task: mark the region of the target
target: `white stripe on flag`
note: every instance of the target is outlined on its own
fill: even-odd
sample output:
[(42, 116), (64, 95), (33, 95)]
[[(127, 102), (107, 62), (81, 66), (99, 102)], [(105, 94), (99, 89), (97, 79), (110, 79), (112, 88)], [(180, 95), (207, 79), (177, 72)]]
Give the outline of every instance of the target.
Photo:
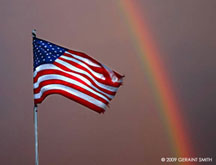
[(55, 62), (56, 62), (63, 65), (64, 66), (73, 71), (75, 71), (83, 74), (87, 76), (91, 79), (99, 86), (100, 86), (100, 87), (113, 92), (116, 92), (118, 88), (107, 85), (100, 83), (96, 80), (94, 80), (96, 79), (92, 77), (94, 76), (92, 76), (87, 72), (72, 65), (62, 60), (58, 59), (57, 58)]
[(55, 74), (49, 74), (47, 75), (41, 76), (39, 77), (37, 82), (35, 84), (34, 82), (34, 87), (35, 89), (38, 88), (39, 84), (44, 81), (49, 80), (61, 80), (66, 82), (72, 84), (76, 85), (94, 94), (109, 102), (109, 101), (106, 97), (95, 91), (83, 84), (77, 81), (61, 75)]
[(64, 85), (56, 84), (51, 84), (49, 85), (43, 86), (41, 89), (40, 93), (34, 94), (34, 98), (36, 99), (40, 99), (44, 92), (55, 89), (64, 91), (71, 94), (72, 95), (76, 96), (99, 107), (104, 109), (105, 111), (106, 106), (107, 105), (102, 102), (92, 97), (77, 90)]
[[(112, 99), (115, 96), (106, 93), (103, 91), (94, 86), (89, 80), (81, 75), (77, 74), (72, 72), (66, 71), (52, 64), (43, 64), (39, 66), (38, 66), (35, 71), (34, 73), (34, 77), (36, 77), (38, 72), (40, 71), (47, 70), (58, 70), (71, 75), (76, 77), (80, 79), (85, 82), (93, 88), (99, 92), (102, 93), (108, 97)], [(107, 90), (106, 85), (99, 83), (98, 84), (95, 82), (98, 86), (102, 88)]]
[(90, 65), (94, 67), (102, 67), (100, 66), (97, 64), (96, 64), (90, 60), (86, 58), (76, 55), (66, 51), (65, 53), (70, 55), (73, 56), (73, 57), (78, 59), (84, 62), (85, 62)]
[(98, 73), (94, 71), (85, 64), (82, 62), (73, 58), (72, 58), (62, 55), (61, 58), (74, 62), (82, 66), (92, 73), (93, 75), (100, 79), (105, 80), (105, 76), (104, 78), (103, 74)]

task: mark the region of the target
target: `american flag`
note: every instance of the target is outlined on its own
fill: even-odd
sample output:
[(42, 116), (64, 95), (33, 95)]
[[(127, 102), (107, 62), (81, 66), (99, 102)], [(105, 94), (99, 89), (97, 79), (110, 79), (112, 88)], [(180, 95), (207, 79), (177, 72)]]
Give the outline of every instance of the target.
[(123, 76), (97, 61), (84, 53), (72, 50), (59, 46), (47, 41), (34, 37), (33, 38), (34, 69), (34, 74), (33, 78), (34, 84), (34, 100), (35, 104), (41, 103), (48, 95), (53, 94), (58, 94), (62, 95), (83, 105), (99, 113), (104, 112), (109, 103), (115, 95), (118, 89), (122, 83)]

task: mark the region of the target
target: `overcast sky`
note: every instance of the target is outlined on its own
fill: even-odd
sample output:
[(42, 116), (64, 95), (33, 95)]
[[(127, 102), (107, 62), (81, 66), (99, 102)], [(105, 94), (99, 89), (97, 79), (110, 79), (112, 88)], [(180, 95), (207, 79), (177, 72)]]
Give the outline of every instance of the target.
[[(161, 157), (173, 156), (173, 153), (170, 140), (167, 134), (167, 128), (163, 124), (163, 120), (155, 106), (156, 102), (153, 96), (153, 91), (149, 85), (148, 78), (133, 43), (127, 24), (124, 19), (122, 13), (116, 0), (65, 0), (57, 1), (39, 0), (35, 1), (23, 0), (0, 0), (0, 7), (0, 68), (0, 164), (9, 165), (27, 165), (34, 164), (33, 94), (32, 83), (33, 70), (32, 57), (32, 43), (31, 32), (33, 28), (37, 29), (38, 37), (43, 38), (71, 49), (83, 51), (122, 74), (126, 75), (123, 86), (119, 90), (110, 107), (104, 115), (100, 115), (70, 100), (58, 95), (49, 96), (39, 107), (39, 139), (40, 165), (69, 165), (73, 164), (80, 165), (141, 165), (146, 164), (151, 165), (160, 164)], [(174, 93), (181, 105), (181, 113), (190, 133), (190, 140), (195, 151), (195, 156), (215, 157), (216, 153), (216, 133), (215, 129), (216, 105), (216, 80), (215, 76), (216, 68), (216, 24), (215, 20), (216, 14), (216, 0), (211, 0), (137, 0), (136, 2), (148, 23), (164, 64), (174, 87)]]

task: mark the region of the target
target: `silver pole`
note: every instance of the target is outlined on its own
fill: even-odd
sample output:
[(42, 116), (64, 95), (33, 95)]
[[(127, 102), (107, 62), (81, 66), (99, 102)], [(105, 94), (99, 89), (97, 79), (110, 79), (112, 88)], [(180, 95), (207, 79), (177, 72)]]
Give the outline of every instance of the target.
[[(38, 146), (38, 108), (36, 104), (34, 106), (34, 124), (35, 138), (35, 165), (39, 165), (39, 161)], [(36, 29), (33, 29), (32, 32), (32, 37), (35, 38), (36, 36)]]
[(36, 104), (34, 107), (34, 122), (35, 136), (35, 165), (39, 165), (39, 161), (38, 146), (38, 108)]

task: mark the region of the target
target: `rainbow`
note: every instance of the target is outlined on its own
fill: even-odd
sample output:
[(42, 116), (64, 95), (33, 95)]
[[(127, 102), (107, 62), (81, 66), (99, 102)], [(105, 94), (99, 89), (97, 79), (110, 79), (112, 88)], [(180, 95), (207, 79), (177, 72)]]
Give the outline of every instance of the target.
[(148, 28), (146, 23), (143, 18), (143, 12), (141, 15), (139, 8), (136, 3), (136, 1), (130, 0), (119, 0), (119, 5), (123, 14), (127, 21), (129, 29), (138, 53), (141, 57), (144, 64), (145, 70), (147, 70), (151, 82), (152, 88), (154, 91), (155, 98), (158, 103), (157, 109), (159, 109), (159, 114), (163, 119), (164, 124), (167, 130), (168, 137), (171, 142), (170, 146), (171, 146), (172, 151), (175, 155), (180, 157), (185, 156), (189, 157), (192, 153), (192, 147), (189, 142), (189, 135), (186, 128), (183, 120), (180, 113), (180, 107), (178, 104), (177, 100), (174, 95), (173, 91), (174, 91), (168, 76), (160, 58), (159, 53), (155, 45), (156, 45), (152, 38), (150, 34), (151, 34)]

